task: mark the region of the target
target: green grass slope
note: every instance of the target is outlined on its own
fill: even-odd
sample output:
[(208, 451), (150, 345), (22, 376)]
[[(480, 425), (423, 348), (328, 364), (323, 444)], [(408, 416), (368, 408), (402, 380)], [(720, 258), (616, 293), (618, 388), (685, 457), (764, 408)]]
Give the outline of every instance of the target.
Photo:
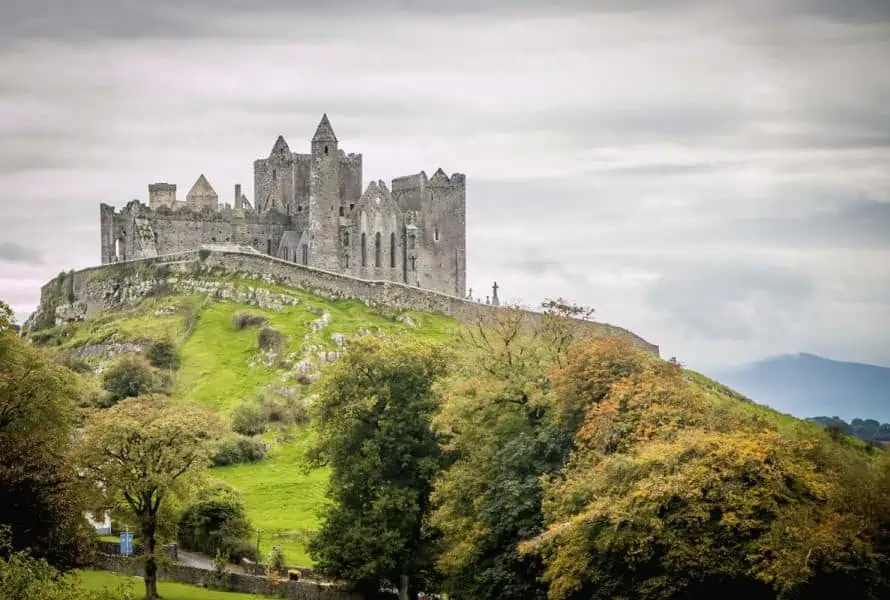
[[(150, 298), (133, 307), (109, 311), (87, 321), (44, 329), (31, 336), (34, 342), (59, 352), (78, 352), (95, 370), (98, 385), (102, 368), (113, 361), (100, 350), (132, 343), (144, 348), (154, 340), (170, 338), (177, 342), (183, 361), (175, 375), (173, 395), (178, 400), (206, 405), (226, 417), (236, 403), (277, 387), (297, 388), (302, 397), (312, 396), (314, 384), (300, 385), (291, 369), (265, 363), (257, 342), (258, 328), (235, 329), (233, 315), (242, 311), (263, 315), (269, 325), (279, 330), (286, 340), (282, 355), (290, 357), (292, 363), (338, 348), (331, 334), (342, 334), (348, 338), (365, 331), (393, 334), (403, 333), (445, 342), (451, 341), (458, 322), (442, 316), (411, 312), (388, 315), (353, 300), (331, 301), (298, 291), (252, 280), (242, 281), (229, 278), (207, 279), (208, 284), (214, 282), (296, 298), (296, 304), (275, 310), (198, 295), (173, 295)], [(311, 565), (304, 546), (305, 534), (316, 527), (328, 477), (327, 470), (304, 470), (303, 453), (311, 438), (309, 426), (270, 430), (263, 438), (271, 446), (268, 458), (258, 463), (213, 468), (210, 473), (241, 491), (253, 526), (260, 531), (261, 552), (266, 555), (274, 545), (282, 549), (289, 564)], [(312, 323), (329, 314), (327, 325), (313, 329)]]
[[(269, 597), (250, 594), (209, 590), (190, 585), (163, 581), (159, 581), (157, 585), (159, 595), (166, 600), (265, 600)], [(76, 572), (74, 575), (81, 584), (88, 589), (98, 591), (105, 589), (115, 590), (122, 586), (132, 593), (135, 600), (141, 600), (145, 598), (144, 582), (141, 578), (131, 577), (103, 571), (86, 570)]]

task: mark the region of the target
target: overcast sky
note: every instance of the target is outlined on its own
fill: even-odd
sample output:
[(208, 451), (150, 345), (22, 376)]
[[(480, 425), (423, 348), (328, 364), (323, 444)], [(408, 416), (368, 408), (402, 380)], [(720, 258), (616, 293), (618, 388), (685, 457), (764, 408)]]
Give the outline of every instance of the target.
[(709, 371), (782, 353), (810, 352), (837, 359), (890, 365), (890, 2), (886, 0), (634, 0), (499, 0), (327, 0), (322, 8), (299, 9), (289, 0), (3, 0), (0, 13), (0, 295), (24, 318), (38, 302), (39, 286), (58, 272), (99, 263), (99, 202), (120, 206), (135, 197), (147, 202), (147, 184), (156, 181), (177, 182), (181, 198), (202, 171), (227, 203), (239, 181), (252, 200), (252, 161), (267, 156), (278, 134), (284, 134), (292, 150), (305, 152), (322, 112), (327, 112), (344, 150), (363, 153), (365, 182), (439, 168), (468, 176), (468, 285), (484, 296), (497, 279), (502, 299), (533, 304), (557, 295), (595, 307), (599, 319), (631, 329), (691, 366)]

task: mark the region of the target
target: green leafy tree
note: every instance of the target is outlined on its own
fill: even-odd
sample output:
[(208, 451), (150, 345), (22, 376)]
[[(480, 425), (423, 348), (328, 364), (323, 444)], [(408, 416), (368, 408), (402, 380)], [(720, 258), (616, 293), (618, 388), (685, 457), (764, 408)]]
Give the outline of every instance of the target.
[(412, 595), (431, 573), (434, 536), (427, 526), (430, 490), (440, 467), (441, 456), (437, 437), (430, 425), (438, 401), (432, 390), (433, 382), (445, 372), (448, 358), (443, 347), (406, 338), (381, 338), (366, 336), (351, 343), (341, 360), (329, 367), (321, 383), (320, 396), (313, 406), (313, 418), (318, 434), (316, 444), (309, 453), (310, 464), (330, 466), (332, 472), (327, 494), (331, 502), (325, 510), (320, 530), (308, 547), (320, 570), (351, 582), (359, 589), (374, 594), (385, 581), (399, 587), (402, 598)]
[(195, 405), (175, 402), (165, 396), (155, 395), (122, 400), (110, 409), (99, 412), (87, 424), (80, 443), (80, 463), (91, 481), (96, 483), (103, 492), (106, 506), (125, 506), (139, 522), (145, 548), (145, 587), (147, 600), (155, 600), (158, 558), (156, 554), (157, 534), (164, 509), (173, 499), (186, 497), (193, 488), (196, 478), (205, 468), (222, 432), (222, 427), (213, 414)]
[(83, 516), (88, 498), (85, 488), (81, 486), (69, 455), (71, 437), (73, 433), (75, 404), (86, 394), (86, 387), (77, 374), (59, 365), (43, 352), (27, 343), (8, 325), (12, 315), (6, 306), (0, 303), (0, 524), (10, 527), (9, 550), (14, 551), (29, 548), (34, 558), (45, 558), (56, 567), (65, 569), (83, 564), (89, 557), (91, 532)]
[(252, 436), (260, 434), (266, 431), (268, 420), (268, 411), (262, 406), (258, 400), (248, 400), (240, 403), (234, 407), (231, 414), (232, 430), (246, 436)]
[[(541, 580), (545, 567), (539, 556), (518, 553), (519, 542), (543, 531), (542, 476), (561, 472), (583, 413), (573, 402), (562, 402), (552, 394), (551, 368), (565, 361), (570, 348), (588, 335), (575, 319), (588, 318), (592, 311), (560, 300), (546, 303), (544, 316), (536, 327), (528, 324), (520, 311), (510, 309), (467, 327), (463, 333), (466, 351), (451, 377), (442, 383), (443, 406), (435, 422), (447, 441), (444, 448), (452, 461), (435, 488), (433, 522), (443, 533), (438, 565), (444, 574), (446, 591), (458, 598), (546, 599), (547, 583)], [(597, 373), (605, 390), (619, 377), (623, 365), (641, 360), (628, 344), (605, 338), (596, 342), (604, 350), (602, 360), (588, 366)]]
[(198, 499), (184, 510), (179, 518), (177, 540), (184, 549), (196, 551), (212, 556), (219, 554), (228, 560), (237, 561), (246, 556), (255, 560), (255, 549), (250, 543), (249, 538), (251, 529), (242, 500), (235, 491), (227, 486), (216, 486), (201, 494)]

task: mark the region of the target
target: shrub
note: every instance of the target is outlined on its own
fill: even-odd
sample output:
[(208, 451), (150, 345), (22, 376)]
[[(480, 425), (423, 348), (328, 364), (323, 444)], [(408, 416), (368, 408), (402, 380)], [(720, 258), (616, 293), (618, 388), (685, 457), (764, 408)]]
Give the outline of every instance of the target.
[(218, 552), (232, 561), (239, 561), (244, 557), (256, 556), (248, 541), (251, 529), (243, 504), (238, 496), (227, 489), (221, 488), (211, 491), (183, 511), (179, 517), (177, 540), (184, 549), (200, 552), (212, 556)]
[(233, 327), (237, 330), (242, 330), (251, 327), (256, 327), (264, 325), (267, 321), (266, 317), (262, 315), (243, 311), (235, 314), (232, 319)]
[(258, 462), (266, 457), (267, 453), (267, 446), (261, 441), (253, 438), (237, 435), (226, 439), (221, 443), (217, 451), (212, 458), (213, 466), (224, 466), (234, 464)]
[(266, 430), (267, 420), (267, 415), (263, 407), (258, 402), (247, 402), (239, 403), (233, 410), (231, 416), (232, 430), (246, 436), (252, 436), (262, 433)]
[(262, 396), (260, 401), (268, 416), (268, 421), (280, 423), (284, 425), (300, 425), (309, 422), (309, 413), (308, 408), (302, 398), (296, 395), (288, 397), (275, 394), (267, 393)]
[(141, 396), (157, 391), (160, 386), (154, 375), (148, 362), (140, 357), (126, 355), (104, 373), (102, 387), (109, 393), (105, 404), (109, 406), (124, 398)]
[(77, 373), (83, 374), (92, 372), (93, 370), (92, 366), (83, 359), (74, 354), (73, 352), (68, 351), (62, 353), (57, 356), (57, 362), (61, 365)]
[(265, 327), (259, 332), (257, 340), (259, 348), (262, 350), (276, 350), (282, 347), (283, 343), (283, 337), (280, 331), (271, 327)]
[(181, 363), (181, 358), (179, 354), (175, 343), (171, 339), (158, 340), (150, 346), (146, 352), (146, 356), (150, 364), (156, 368), (173, 370), (178, 369)]

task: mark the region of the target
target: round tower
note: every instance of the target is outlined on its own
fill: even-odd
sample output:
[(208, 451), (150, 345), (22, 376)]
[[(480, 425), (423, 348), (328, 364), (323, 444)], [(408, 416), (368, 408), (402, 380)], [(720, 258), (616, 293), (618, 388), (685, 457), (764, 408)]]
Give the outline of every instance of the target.
[(326, 114), (324, 114), (311, 141), (310, 185), (308, 226), (309, 234), (308, 265), (314, 267), (331, 271), (339, 271), (339, 164), (338, 141)]

